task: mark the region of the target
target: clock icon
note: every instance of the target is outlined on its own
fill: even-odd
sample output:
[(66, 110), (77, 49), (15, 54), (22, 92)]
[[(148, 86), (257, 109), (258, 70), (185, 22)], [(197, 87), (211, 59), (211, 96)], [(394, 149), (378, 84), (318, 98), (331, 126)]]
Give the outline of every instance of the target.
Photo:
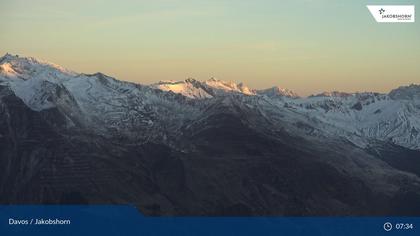
[(386, 222), (383, 226), (384, 230), (388, 232), (392, 230), (393, 227), (391, 223), (390, 222)]

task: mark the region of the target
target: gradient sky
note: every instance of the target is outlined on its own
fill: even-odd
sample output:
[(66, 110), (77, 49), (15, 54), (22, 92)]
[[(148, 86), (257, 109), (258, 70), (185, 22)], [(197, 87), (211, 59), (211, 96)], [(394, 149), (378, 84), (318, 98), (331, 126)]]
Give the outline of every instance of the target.
[(393, 24), (377, 24), (366, 8), (366, 4), (415, 4), (420, 10), (420, 1), (394, 1), (288, 0), (284, 1), (274, 0), (123, 0), (116, 1), (98, 0), (0, 0), (0, 54), (10, 53), (39, 58), (56, 63), (78, 72), (93, 73), (99, 71), (122, 80), (134, 81), (146, 84), (168, 79), (181, 80), (190, 77), (203, 80), (213, 77), (228, 81), (243, 82), (253, 88), (263, 88), (275, 85), (292, 89), (302, 95), (306, 95), (329, 90), (386, 92), (395, 87), (412, 83), (420, 83), (420, 19), (417, 13), (417, 23)]

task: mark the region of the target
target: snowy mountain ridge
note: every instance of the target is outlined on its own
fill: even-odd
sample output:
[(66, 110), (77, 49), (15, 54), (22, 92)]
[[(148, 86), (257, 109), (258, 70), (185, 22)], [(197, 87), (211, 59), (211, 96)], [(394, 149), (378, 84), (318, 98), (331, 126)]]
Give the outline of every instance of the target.
[(202, 82), (191, 78), (181, 81), (175, 81), (171, 80), (165, 81), (160, 81), (159, 83), (153, 84), (151, 86), (158, 89), (165, 91), (171, 91), (175, 93), (178, 93), (190, 98), (196, 98), (200, 99), (211, 98), (218, 95), (223, 95), (227, 93), (237, 93), (251, 96), (260, 95), (265, 95), (271, 97), (279, 96), (280, 97), (285, 97), (298, 98), (299, 96), (293, 91), (276, 86), (271, 88), (259, 90), (251, 88), (242, 83), (237, 83), (230, 81), (225, 81), (214, 78), (211, 78)]
[[(293, 134), (301, 134), (308, 138), (323, 136), (343, 138), (360, 147), (366, 148), (372, 140), (386, 141), (412, 149), (420, 150), (420, 85), (403, 86), (393, 90), (389, 94), (369, 93), (348, 93), (336, 92), (324, 93), (304, 98), (289, 90), (277, 87), (263, 90), (255, 90), (241, 83), (227, 82), (213, 78), (203, 82), (193, 79), (181, 81), (163, 81), (150, 85), (142, 85), (120, 81), (99, 73), (91, 75), (76, 73), (57, 65), (32, 58), (19, 57), (6, 54), (0, 61), (0, 86), (8, 87), (29, 107), (35, 111), (58, 109), (67, 117), (69, 127), (80, 125), (94, 128), (105, 135), (116, 134), (139, 140), (166, 140), (171, 143), (190, 126), (192, 122), (198, 122), (206, 117), (211, 117), (213, 108), (218, 112), (224, 109), (242, 113), (243, 121), (268, 133), (281, 127)], [(136, 130), (143, 130), (139, 134)]]

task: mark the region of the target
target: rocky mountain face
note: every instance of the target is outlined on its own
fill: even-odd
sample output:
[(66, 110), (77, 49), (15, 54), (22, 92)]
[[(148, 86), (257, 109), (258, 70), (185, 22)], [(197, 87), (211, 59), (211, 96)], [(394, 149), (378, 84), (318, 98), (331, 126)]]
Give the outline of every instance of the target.
[(100, 73), (90, 75), (73, 72), (59, 66), (32, 58), (23, 58), (7, 54), (0, 59), (0, 204), (39, 203), (65, 204), (69, 203), (98, 204), (102, 203), (135, 204), (144, 213), (150, 215), (397, 215), (420, 215), (420, 86), (412, 85), (396, 89), (388, 94), (331, 92), (303, 98), (289, 90), (276, 87), (265, 90), (255, 90), (244, 85), (213, 79), (203, 82), (192, 79), (181, 81), (164, 81), (151, 85), (142, 85), (120, 81)]

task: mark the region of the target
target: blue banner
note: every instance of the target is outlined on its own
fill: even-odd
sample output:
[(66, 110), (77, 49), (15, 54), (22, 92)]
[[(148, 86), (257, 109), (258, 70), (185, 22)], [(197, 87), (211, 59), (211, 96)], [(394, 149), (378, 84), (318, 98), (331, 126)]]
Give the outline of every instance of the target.
[(420, 235), (420, 217), (145, 217), (135, 207), (115, 205), (76, 206), (48, 205), (46, 206), (0, 206), (0, 235), (109, 235), (218, 235), (277, 235), (311, 235), (334, 236), (341, 235), (358, 236), (367, 235), (371, 236), (378, 235)]

